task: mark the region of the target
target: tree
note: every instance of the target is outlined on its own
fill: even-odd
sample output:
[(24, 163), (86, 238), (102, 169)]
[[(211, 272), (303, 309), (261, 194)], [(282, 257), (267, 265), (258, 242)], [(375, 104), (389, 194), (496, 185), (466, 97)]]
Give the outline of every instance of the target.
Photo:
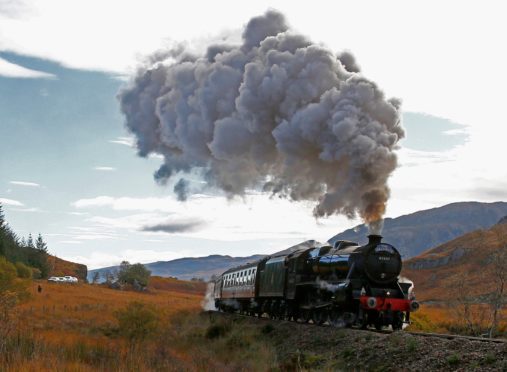
[(40, 270), (40, 277), (45, 278), (49, 275), (50, 269), (48, 260), (47, 245), (40, 234), (38, 236), (35, 243), (35, 245), (31, 234), (29, 234), (26, 244), (26, 246), (28, 249), (26, 253), (27, 257), (27, 263), (31, 266)]
[(151, 273), (143, 264), (137, 263), (132, 265), (127, 261), (123, 261), (120, 265), (118, 273), (118, 281), (123, 284), (129, 284), (134, 286), (147, 287)]
[(39, 234), (36, 240), (35, 247), (38, 250), (45, 253), (46, 254), (48, 253), (47, 246), (47, 245), (44, 241), (40, 233)]
[(31, 248), (35, 248), (33, 238), (31, 234), (32, 233), (29, 233), (28, 238), (26, 242), (26, 247)]
[(506, 305), (507, 301), (506, 296), (507, 288), (507, 245), (493, 253), (492, 257), (492, 276), (494, 285), (494, 289), (490, 297), (489, 303), (492, 310), (491, 319), (492, 317), (491, 325), (488, 333), (490, 337), (494, 337), (497, 329), (502, 308)]
[(97, 284), (99, 282), (100, 276), (99, 272), (97, 270), (93, 275), (92, 280), (92, 284)]
[[(446, 289), (454, 294), (449, 300), (449, 307), (456, 313), (458, 320), (458, 327), (453, 332), (478, 336), (484, 331), (483, 326), (485, 323), (488, 314), (480, 308), (480, 303), (467, 275), (467, 272), (461, 271), (449, 278), (449, 281)], [(481, 281), (485, 280), (483, 276), (481, 276)]]
[(115, 277), (113, 273), (109, 270), (107, 270), (102, 274), (104, 279), (107, 284), (110, 284), (114, 282)]
[(5, 222), (5, 216), (3, 211), (3, 207), (1, 203), (0, 204), (0, 230), (4, 228)]

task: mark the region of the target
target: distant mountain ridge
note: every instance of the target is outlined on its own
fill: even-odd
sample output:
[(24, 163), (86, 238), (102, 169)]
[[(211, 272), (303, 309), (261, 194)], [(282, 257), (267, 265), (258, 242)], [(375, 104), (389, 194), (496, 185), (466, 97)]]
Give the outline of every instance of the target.
[[(255, 255), (244, 257), (233, 257), (226, 255), (212, 255), (204, 257), (198, 257), (182, 258), (169, 261), (160, 261), (144, 264), (154, 275), (164, 277), (174, 277), (187, 280), (194, 278), (201, 278), (208, 280), (211, 276), (220, 274), (230, 268), (236, 266), (259, 260), (266, 256), (262, 255)], [(108, 271), (112, 272), (118, 269), (119, 266), (112, 266), (88, 271), (88, 279), (90, 282), (97, 271), (101, 277)]]
[[(472, 202), (461, 202), (450, 204), (437, 208), (420, 211), (395, 218), (386, 218), (382, 234), (386, 240), (400, 250), (404, 260), (414, 257), (429, 249), (433, 248), (472, 231), (480, 229), (487, 229), (494, 225), (505, 221), (507, 214), (507, 202), (488, 203)], [(212, 275), (220, 274), (230, 268), (258, 260), (266, 256), (260, 255), (254, 255), (246, 257), (235, 257), (219, 255), (211, 255), (206, 257), (182, 258), (169, 261), (161, 261), (145, 264), (148, 269), (152, 271), (152, 275), (167, 277), (175, 277), (182, 279), (202, 278), (208, 280)], [(347, 230), (329, 239), (331, 243), (337, 240), (352, 240), (362, 244), (367, 242), (368, 231), (366, 226), (360, 225), (355, 228)], [(99, 272), (102, 279), (105, 272), (118, 270), (118, 266), (102, 268), (88, 271), (88, 280), (92, 279), (95, 272)], [(443, 261), (456, 259), (460, 253), (459, 249), (449, 258), (443, 258)]]
[[(462, 235), (478, 229), (487, 229), (494, 225), (507, 216), (507, 202), (488, 203), (472, 202), (458, 202), (436, 208), (420, 211), (395, 218), (385, 218), (382, 234), (386, 241), (394, 245), (401, 253), (404, 260), (416, 256), (429, 249), (454, 239)], [(328, 242), (333, 243), (338, 240), (349, 240), (358, 242), (362, 244), (367, 242), (368, 228), (363, 224), (333, 236)]]

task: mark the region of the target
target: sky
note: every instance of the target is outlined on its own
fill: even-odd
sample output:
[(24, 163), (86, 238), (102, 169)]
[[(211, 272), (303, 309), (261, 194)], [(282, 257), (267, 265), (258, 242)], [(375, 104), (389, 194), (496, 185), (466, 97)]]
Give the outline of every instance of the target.
[[(125, 128), (116, 95), (147, 54), (182, 41), (196, 50), (219, 38), (237, 39), (247, 21), (271, 8), (283, 12), (292, 28), (334, 51), (351, 50), (366, 77), (375, 81), (390, 96), (403, 99), (403, 125), (408, 133), (397, 151), (400, 165), (389, 179), (391, 194), (386, 216), (393, 217), (454, 202), (472, 200), (488, 202), (507, 200), (507, 169), (502, 151), (507, 135), (503, 102), (507, 83), (507, 53), (502, 35), (507, 34), (502, 2), (484, 1), (413, 2), (401, 1), (312, 2), (312, 6), (286, 1), (226, 2), (184, 2), (173, 5), (166, 1), (0, 1), (0, 199), (11, 227), (21, 236), (40, 233), (47, 239), (50, 252), (60, 257), (87, 264), (90, 269), (119, 263), (123, 259), (146, 262), (212, 254), (246, 255), (272, 252), (307, 239), (324, 240), (361, 222), (338, 216), (316, 219), (312, 215), (313, 203), (291, 202), (251, 190), (243, 199), (228, 200), (219, 194), (195, 195), (185, 202), (176, 201), (172, 183), (161, 187), (152, 178), (162, 161), (160, 157), (138, 158), (131, 135)], [(172, 225), (171, 232), (157, 228)]]

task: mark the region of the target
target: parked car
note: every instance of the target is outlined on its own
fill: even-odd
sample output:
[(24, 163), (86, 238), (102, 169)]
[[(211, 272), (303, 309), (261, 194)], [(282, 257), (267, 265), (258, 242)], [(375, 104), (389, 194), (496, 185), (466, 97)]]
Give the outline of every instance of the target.
[(66, 277), (62, 277), (64, 278), (66, 282), (75, 283), (79, 282), (77, 281), (79, 280), (75, 277), (71, 276), (64, 276)]
[(53, 276), (47, 279), (50, 282), (56, 282), (73, 283), (78, 283), (78, 278), (71, 276), (57, 277)]

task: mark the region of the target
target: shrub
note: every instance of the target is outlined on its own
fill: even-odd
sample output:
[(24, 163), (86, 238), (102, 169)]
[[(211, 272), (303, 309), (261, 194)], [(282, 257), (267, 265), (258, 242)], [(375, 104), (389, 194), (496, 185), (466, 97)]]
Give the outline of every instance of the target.
[(274, 329), (273, 325), (272, 325), (268, 323), (269, 324), (265, 324), (261, 329), (261, 333), (266, 334), (267, 334), (271, 333)]
[(17, 271), (17, 275), (19, 278), (23, 278), (27, 279), (32, 278), (32, 269), (26, 265), (21, 262), (16, 262), (15, 266)]
[(17, 276), (17, 271), (15, 266), (9, 262), (3, 257), (0, 257), (0, 294), (10, 290), (14, 283)]
[(416, 339), (412, 337), (407, 342), (407, 351), (411, 353), (416, 351), (417, 350), (419, 345), (417, 340)]
[(230, 329), (230, 327), (225, 324), (221, 323), (222, 324), (213, 324), (208, 327), (206, 331), (206, 338), (211, 339), (215, 339), (221, 337), (222, 337), (228, 333)]
[(126, 308), (122, 310), (117, 310), (114, 314), (118, 321), (119, 325), (119, 333), (128, 339), (132, 342), (142, 341), (154, 334), (157, 329), (159, 318), (154, 307), (150, 305), (135, 301), (128, 304)]
[(454, 366), (458, 365), (461, 360), (460, 356), (457, 354), (453, 354), (447, 358), (447, 361), (450, 366)]
[(144, 265), (138, 263), (131, 265), (128, 261), (123, 261), (120, 266), (118, 274), (118, 282), (125, 284), (129, 284), (135, 287), (139, 286), (140, 288), (147, 287), (151, 273)]
[(490, 353), (489, 353), (485, 355), (484, 359), (484, 363), (487, 364), (494, 364), (496, 362), (496, 358), (494, 354)]

